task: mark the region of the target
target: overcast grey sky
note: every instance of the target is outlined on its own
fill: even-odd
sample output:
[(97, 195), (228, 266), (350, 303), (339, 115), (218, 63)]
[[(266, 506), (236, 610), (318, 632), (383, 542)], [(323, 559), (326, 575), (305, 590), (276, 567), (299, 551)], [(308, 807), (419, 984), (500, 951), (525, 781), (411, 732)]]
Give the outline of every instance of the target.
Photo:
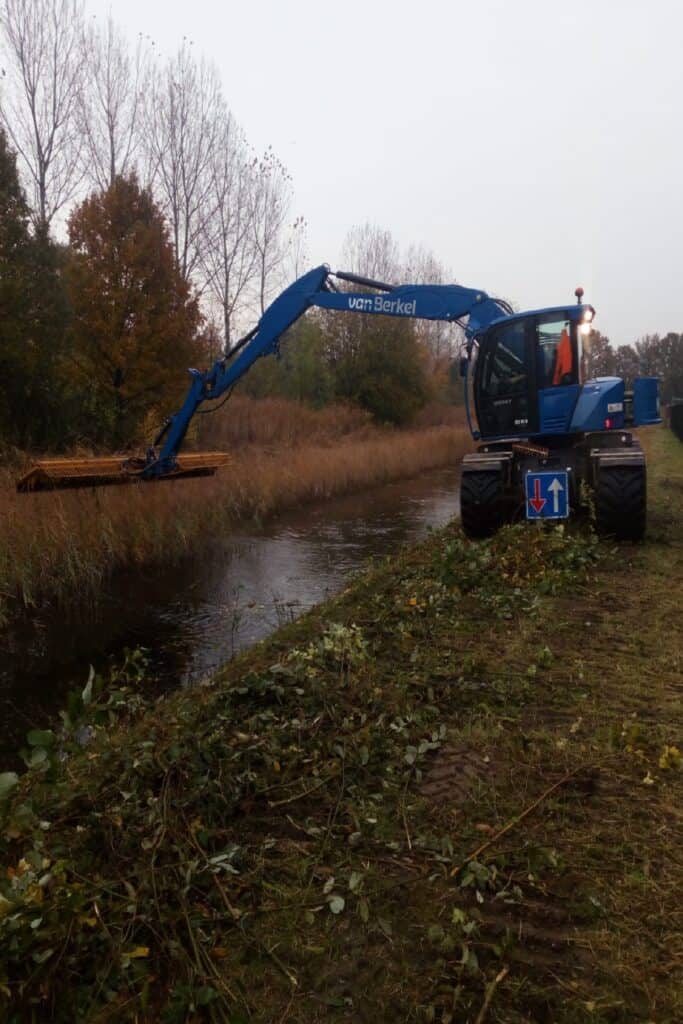
[(508, 297), (523, 308), (564, 303), (580, 283), (598, 312), (596, 325), (619, 345), (647, 333), (683, 330), (680, 236), (683, 223), (683, 6), (673, 0), (511, 0), (374, 0), (322, 3), (318, 0), (227, 0), (86, 0), (94, 15), (112, 14), (131, 34), (150, 34), (161, 53), (173, 51), (185, 35), (221, 72), (227, 101), (256, 149), (271, 144), (294, 176), (294, 211), (307, 217), (310, 264), (336, 264), (347, 229), (368, 220), (391, 230), (402, 246), (420, 242), (435, 251), (462, 283)]

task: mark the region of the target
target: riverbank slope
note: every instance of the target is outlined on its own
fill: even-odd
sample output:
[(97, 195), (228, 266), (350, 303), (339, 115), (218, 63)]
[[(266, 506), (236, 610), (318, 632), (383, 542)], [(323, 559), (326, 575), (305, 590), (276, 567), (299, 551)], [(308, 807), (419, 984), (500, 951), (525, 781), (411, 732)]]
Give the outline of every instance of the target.
[(683, 450), (674, 436), (656, 427), (643, 435), (650, 454), (650, 526), (647, 544), (636, 547), (599, 544), (586, 532), (513, 527), (487, 543), (468, 543), (455, 524), (361, 575), (345, 592), (238, 658), (204, 685), (135, 713), (134, 666), (98, 699), (89, 687), (71, 706), (66, 738), (32, 735), (29, 778), (3, 778), (0, 995), (8, 1019), (119, 1021), (325, 1021), (592, 1022), (677, 1021), (683, 1016), (681, 931), (682, 835), (680, 579), (683, 559)]

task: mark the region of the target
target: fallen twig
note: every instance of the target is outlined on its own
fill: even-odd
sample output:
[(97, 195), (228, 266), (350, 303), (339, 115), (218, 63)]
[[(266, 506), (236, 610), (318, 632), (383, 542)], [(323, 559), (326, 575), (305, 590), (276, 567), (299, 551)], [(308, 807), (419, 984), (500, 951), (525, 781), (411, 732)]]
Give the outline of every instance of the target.
[(509, 972), (509, 966), (504, 966), (488, 986), (486, 990), (484, 1001), (474, 1024), (483, 1024), (484, 1019), (489, 1007), (496, 989), (498, 985), (502, 982)]
[(277, 955), (273, 949), (269, 949), (267, 945), (259, 940), (252, 938), (251, 941), (256, 943), (262, 951), (275, 965), (284, 975), (291, 984), (293, 988), (297, 988), (299, 984), (298, 980)]
[(333, 778), (338, 777), (335, 775), (321, 780), (315, 785), (304, 791), (286, 799), (274, 802), (268, 801), (268, 806), (272, 808), (289, 804), (297, 801), (311, 794), (325, 785)]
[(540, 806), (546, 798), (578, 774), (584, 771), (597, 767), (601, 762), (581, 765), (567, 774), (547, 789), (532, 803), (519, 814), (511, 819), (489, 839), (480, 845), (466, 857), (464, 861), (451, 870), (450, 877), (455, 877), (472, 861), (477, 860), (477, 858)]

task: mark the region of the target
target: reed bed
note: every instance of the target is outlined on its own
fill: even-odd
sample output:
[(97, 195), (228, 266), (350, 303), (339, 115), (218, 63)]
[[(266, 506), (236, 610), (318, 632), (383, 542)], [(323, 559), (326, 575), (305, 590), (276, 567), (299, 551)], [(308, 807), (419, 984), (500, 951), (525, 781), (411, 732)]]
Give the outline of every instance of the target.
[(280, 445), (249, 444), (235, 447), (234, 462), (212, 478), (73, 491), (16, 495), (13, 470), (0, 470), (0, 623), (7, 624), (18, 609), (35, 607), (48, 602), (63, 604), (94, 602), (108, 576), (115, 571), (170, 562), (215, 541), (216, 534), (240, 519), (267, 516), (285, 508), (414, 475), (420, 471), (457, 462), (470, 443), (464, 426), (402, 431), (376, 431), (363, 422), (359, 430), (333, 440), (333, 433), (318, 432), (316, 443)]
[(203, 448), (221, 448), (232, 451), (245, 445), (273, 445), (289, 447), (304, 444), (320, 444), (337, 443), (341, 438), (377, 435), (377, 428), (372, 426), (370, 414), (360, 408), (343, 404), (334, 404), (318, 410), (290, 400), (275, 398), (254, 399), (241, 395), (233, 395), (225, 406), (214, 414), (197, 417), (197, 445)]

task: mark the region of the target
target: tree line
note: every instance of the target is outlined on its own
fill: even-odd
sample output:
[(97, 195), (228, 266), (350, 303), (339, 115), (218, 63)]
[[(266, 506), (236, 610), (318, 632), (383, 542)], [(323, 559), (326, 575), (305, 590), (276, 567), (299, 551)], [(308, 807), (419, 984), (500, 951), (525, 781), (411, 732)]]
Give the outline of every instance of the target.
[[(168, 223), (150, 190), (141, 187), (134, 173), (118, 177), (102, 191), (95, 190), (72, 209), (67, 222), (68, 242), (59, 245), (42, 222), (36, 222), (19, 180), (16, 156), (0, 126), (0, 443), (26, 448), (61, 449), (81, 443), (116, 449), (151, 439), (165, 416), (179, 405), (187, 384), (186, 367), (209, 364), (226, 342), (202, 308), (200, 293), (184, 276)], [(263, 360), (246, 378), (243, 385), (250, 395), (280, 395), (320, 406), (337, 399), (361, 405), (380, 422), (406, 424), (429, 397), (446, 397), (452, 386), (449, 374), (457, 330), (399, 320), (319, 311), (294, 326), (282, 346), (281, 360)], [(350, 233), (347, 243), (347, 264), (357, 271), (391, 279), (433, 280), (439, 271), (429, 255), (412, 249), (409, 266), (400, 264), (396, 244), (388, 233), (367, 225)]]
[(0, 9), (0, 362), (3, 371), (0, 426), (5, 443), (59, 447), (81, 440), (121, 445), (134, 438), (156, 404), (168, 409), (184, 386), (183, 368), (197, 361), (205, 363), (230, 343), (240, 321), (261, 311), (287, 274), (288, 260), (301, 257), (305, 227), (304, 218), (291, 216), (291, 178), (271, 148), (256, 155), (225, 101), (217, 72), (185, 40), (173, 57), (161, 59), (152, 40), (139, 37), (133, 46), (111, 17), (102, 25), (86, 17), (82, 0), (1, 0)]
[(134, 176), (118, 178), (105, 192), (95, 192), (72, 210), (68, 223), (68, 244), (57, 244), (42, 223), (32, 223), (32, 213), (19, 182), (15, 157), (0, 127), (0, 440), (7, 446), (59, 449), (82, 442), (121, 446), (140, 434), (149, 411), (161, 400), (179, 400), (185, 384), (179, 367), (193, 365), (206, 348), (206, 331), (196, 295), (179, 270), (163, 218), (149, 191), (140, 188)]
[[(256, 155), (227, 104), (216, 69), (196, 54), (187, 40), (168, 60), (159, 57), (151, 40), (139, 38), (134, 46), (110, 17), (103, 25), (86, 20), (82, 0), (1, 0), (0, 5), (0, 347), (0, 440), (19, 446), (61, 448), (81, 442), (119, 447), (141, 439), (177, 404), (186, 385), (185, 366), (212, 362), (257, 317), (282, 286), (305, 269), (305, 219), (291, 214), (292, 187), (288, 172), (271, 148)], [(264, 363), (244, 384), (253, 394), (276, 393), (319, 404), (338, 399), (360, 403), (379, 420), (403, 424), (432, 394), (447, 396), (453, 391), (448, 372), (456, 333), (451, 328), (361, 317), (352, 325), (333, 313), (310, 318), (295, 329), (280, 364)], [(411, 248), (403, 261), (390, 234), (368, 225), (350, 232), (344, 252), (350, 269), (392, 280), (443, 280), (448, 275), (431, 254)]]

